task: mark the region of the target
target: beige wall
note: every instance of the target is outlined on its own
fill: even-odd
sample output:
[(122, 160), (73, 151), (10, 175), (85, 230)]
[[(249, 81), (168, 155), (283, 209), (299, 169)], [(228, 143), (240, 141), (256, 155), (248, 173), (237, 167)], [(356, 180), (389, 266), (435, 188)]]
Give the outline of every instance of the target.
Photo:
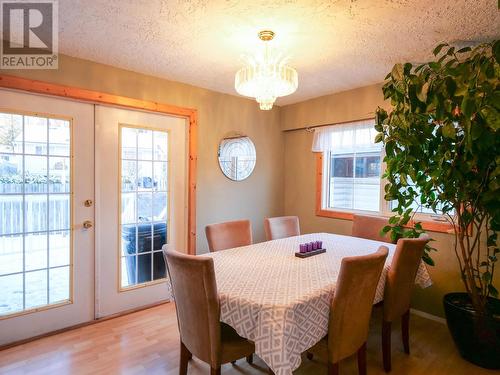
[[(197, 213), (197, 251), (201, 253), (208, 250), (204, 230), (206, 224), (221, 221), (243, 218), (248, 218), (252, 221), (255, 240), (260, 241), (264, 239), (263, 226), (263, 217), (277, 215), (283, 212), (282, 188), (283, 184), (283, 139), (279, 126), (280, 107), (269, 111), (261, 111), (255, 101), (234, 96), (228, 95), (132, 72), (101, 64), (60, 55), (59, 70), (21, 71), (1, 71), (2, 74), (16, 75), (24, 77), (141, 99), (194, 108), (198, 110), (199, 127), (198, 136)], [(257, 163), (254, 173), (244, 182), (234, 182), (227, 179), (220, 171), (217, 160), (217, 149), (219, 140), (229, 131), (238, 131), (246, 134), (254, 141), (257, 152)]]
[[(315, 156), (311, 151), (312, 133), (301, 130), (284, 131), (285, 147), (285, 194), (284, 211), (286, 215), (299, 215), (303, 232), (328, 232), (351, 235), (351, 221), (319, 217), (315, 215)], [(284, 107), (281, 107), (282, 129), (295, 129), (315, 125), (350, 121), (373, 116), (374, 110), (379, 106), (387, 106), (383, 99), (380, 85), (374, 85), (335, 94)], [(413, 300), (413, 307), (417, 309), (434, 315), (443, 316), (442, 297), (446, 292), (463, 290), (457, 264), (452, 247), (453, 239), (451, 235), (439, 233), (430, 233), (436, 241), (434, 245), (439, 251), (432, 254), (437, 266), (428, 268), (434, 285), (424, 290), (416, 288)]]
[(378, 84), (316, 98), (295, 104), (282, 107), (281, 116), (281, 126), (283, 130), (290, 130), (310, 126), (330, 124), (373, 117), (377, 106), (388, 107), (381, 95), (382, 84)]

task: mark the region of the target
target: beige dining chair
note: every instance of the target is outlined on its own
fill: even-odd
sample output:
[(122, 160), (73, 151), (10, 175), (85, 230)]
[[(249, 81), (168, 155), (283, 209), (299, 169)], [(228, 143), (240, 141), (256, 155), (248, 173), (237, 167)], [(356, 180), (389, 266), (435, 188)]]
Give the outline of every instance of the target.
[[(341, 267), (330, 310), (327, 344), (328, 350), (328, 375), (339, 375), (339, 362), (357, 352), (358, 366), (359, 375), (365, 375), (367, 370), (366, 365), (366, 343), (368, 335), (370, 317), (377, 287), (388, 253), (388, 247), (380, 246), (377, 252), (363, 256), (346, 257), (342, 259)], [(307, 352), (307, 358), (313, 359), (312, 352)]]
[(428, 235), (424, 234), (417, 238), (403, 238), (398, 240), (390, 268), (387, 273), (384, 293), (383, 308), (382, 339), (383, 363), (386, 372), (391, 371), (391, 324), (397, 319), (401, 318), (401, 327), (404, 352), (409, 355), (409, 321), (410, 299), (416, 276), (426, 244), (430, 239)]
[(180, 356), (179, 375), (187, 375), (188, 360), (194, 355), (211, 366), (211, 375), (219, 375), (221, 371), (221, 365), (229, 362), (233, 363), (238, 359), (246, 357), (248, 362), (252, 364), (252, 356), (255, 350), (253, 343), (239, 336), (233, 328), (226, 324), (220, 322), (220, 307), (212, 258), (186, 255), (170, 250), (163, 250), (164, 257), (171, 283), (176, 309), (180, 339)]
[(208, 225), (206, 226), (205, 230), (210, 252), (218, 251), (238, 247), (250, 245), (252, 244), (252, 233), (251, 222), (248, 220), (239, 220), (237, 221), (233, 221)]
[(284, 216), (282, 217), (265, 218), (264, 223), (264, 228), (267, 241), (272, 240), (300, 235), (300, 231), (299, 218), (296, 216)]
[(394, 243), (390, 238), (389, 234), (381, 235), (381, 231), (388, 223), (388, 218), (366, 215), (362, 215), (354, 214), (353, 219), (352, 236), (362, 238), (385, 242), (390, 243)]

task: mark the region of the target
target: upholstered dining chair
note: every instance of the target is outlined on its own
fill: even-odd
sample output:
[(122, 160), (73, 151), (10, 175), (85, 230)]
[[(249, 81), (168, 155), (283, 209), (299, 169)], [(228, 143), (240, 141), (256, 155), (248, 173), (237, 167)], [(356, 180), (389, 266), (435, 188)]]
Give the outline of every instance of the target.
[(402, 340), (405, 353), (409, 355), (409, 321), (410, 299), (415, 279), (424, 250), (427, 243), (430, 239), (428, 235), (424, 234), (417, 238), (402, 238), (398, 240), (390, 269), (387, 274), (384, 292), (383, 309), (382, 336), (383, 366), (386, 372), (391, 371), (391, 328), (392, 322), (401, 317)]
[(205, 230), (210, 252), (212, 252), (238, 247), (250, 245), (252, 244), (252, 233), (251, 222), (248, 220), (240, 220), (234, 221), (207, 225)]
[[(339, 362), (357, 352), (358, 366), (359, 375), (365, 375), (367, 371), (366, 364), (366, 343), (368, 335), (369, 323), (376, 291), (388, 252), (388, 247), (380, 246), (377, 252), (368, 255), (343, 258), (330, 310), (327, 344), (328, 350), (328, 375), (339, 375)], [(312, 354), (308, 351), (307, 358), (312, 359)]]
[(264, 221), (264, 228), (267, 241), (272, 240), (300, 235), (300, 231), (299, 218), (296, 216), (285, 216), (281, 217), (266, 218)]
[(248, 362), (252, 364), (252, 356), (255, 350), (254, 344), (238, 335), (235, 330), (228, 325), (220, 322), (220, 308), (215, 277), (213, 259), (208, 257), (201, 257), (185, 255), (175, 251), (163, 249), (163, 252), (170, 279), (175, 302), (180, 338), (180, 356), (179, 375), (187, 375), (188, 360), (194, 355), (211, 366), (211, 375), (219, 375), (221, 371), (221, 365), (229, 362), (233, 363), (238, 359), (246, 357)]
[(388, 218), (366, 215), (360, 215), (354, 214), (353, 219), (352, 236), (357, 237), (391, 243), (395, 243), (389, 238), (391, 237), (387, 234), (383, 236), (380, 233), (383, 228), (388, 224)]

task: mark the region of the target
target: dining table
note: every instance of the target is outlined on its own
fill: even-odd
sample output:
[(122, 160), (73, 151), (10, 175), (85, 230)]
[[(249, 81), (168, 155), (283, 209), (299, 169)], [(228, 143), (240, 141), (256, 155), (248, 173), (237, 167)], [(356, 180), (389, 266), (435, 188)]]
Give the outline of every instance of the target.
[[(386, 274), (390, 267), (396, 246), (393, 244), (348, 236), (328, 233), (313, 233), (258, 243), (246, 246), (219, 251), (202, 255), (213, 258), (217, 288), (220, 302), (220, 320), (233, 327), (239, 335), (255, 342), (255, 352), (269, 367), (277, 375), (289, 375), (301, 365), (301, 354), (327, 336), (330, 308), (343, 257), (366, 255), (377, 251), (380, 246), (386, 246), (389, 251), (382, 274), (378, 283), (374, 304), (383, 300)], [(326, 252), (306, 258), (295, 257), (295, 253), (299, 251), (299, 244), (321, 240)], [(421, 262), (414, 282), (424, 289), (432, 284), (425, 264)]]

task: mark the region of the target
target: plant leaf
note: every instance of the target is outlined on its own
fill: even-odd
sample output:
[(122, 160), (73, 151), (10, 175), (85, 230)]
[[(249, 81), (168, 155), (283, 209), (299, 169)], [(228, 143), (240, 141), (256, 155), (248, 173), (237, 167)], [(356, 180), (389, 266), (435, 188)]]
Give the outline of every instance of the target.
[(489, 294), (495, 298), (498, 298), (499, 294), (497, 289), (491, 284), (488, 284), (488, 290)]
[(393, 78), (394, 81), (399, 82), (403, 80), (403, 77), (404, 69), (402, 64), (398, 63), (399, 64), (395, 64), (391, 72), (391, 74)]
[(499, 63), (500, 63), (500, 40), (497, 40), (493, 45), (493, 53), (495, 57), (496, 62)]
[(471, 117), (472, 114), (474, 110), (475, 104), (474, 98), (471, 97), (467, 94), (466, 94), (463, 99), (461, 106), (461, 110), (465, 117)]
[(465, 47), (460, 49), (456, 52), (459, 53), (463, 53), (471, 51), (471, 48), (469, 47)]
[(456, 133), (454, 125), (451, 123), (446, 123), (442, 128), (442, 132), (443, 136), (444, 136), (451, 139), (455, 139), (456, 137)]
[(434, 261), (429, 255), (430, 254), (424, 253), (422, 257), (422, 260), (427, 264), (430, 266), (435, 266), (435, 262)]
[(439, 54), (443, 47), (448, 46), (448, 43), (442, 43), (438, 45), (433, 51), (434, 56), (437, 56)]
[(417, 94), (417, 98), (422, 102), (425, 103), (427, 100), (427, 95), (429, 88), (429, 83), (428, 81), (424, 83), (421, 88), (418, 92)]

